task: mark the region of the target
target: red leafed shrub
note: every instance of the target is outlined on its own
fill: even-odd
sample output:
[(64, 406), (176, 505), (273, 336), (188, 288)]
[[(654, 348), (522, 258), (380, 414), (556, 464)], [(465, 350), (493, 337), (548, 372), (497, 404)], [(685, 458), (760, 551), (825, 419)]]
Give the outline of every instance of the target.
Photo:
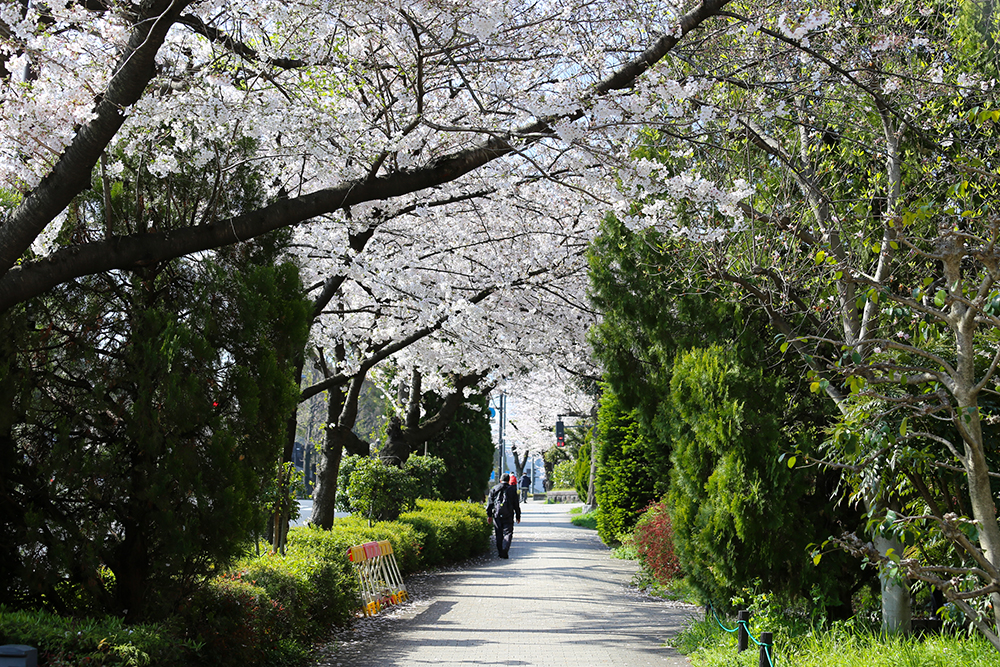
[(664, 502), (660, 501), (649, 506), (637, 523), (634, 531), (636, 551), (643, 565), (659, 583), (664, 583), (679, 576), (681, 572), (680, 565), (674, 550), (672, 527), (671, 520)]

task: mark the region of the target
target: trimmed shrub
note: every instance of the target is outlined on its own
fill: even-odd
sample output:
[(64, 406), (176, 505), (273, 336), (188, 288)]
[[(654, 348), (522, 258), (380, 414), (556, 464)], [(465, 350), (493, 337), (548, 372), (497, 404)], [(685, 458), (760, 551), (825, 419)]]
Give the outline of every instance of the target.
[(44, 612), (12, 612), (0, 605), (0, 643), (28, 644), (38, 648), (44, 664), (68, 666), (96, 664), (133, 666), (154, 665), (237, 667), (303, 665), (311, 643), (332, 625), (346, 625), (360, 610), (359, 583), (347, 556), (348, 547), (367, 542), (389, 540), (402, 573), (407, 574), (481, 553), (487, 549), (490, 531), (482, 505), (473, 503), (419, 500), (418, 509), (395, 522), (380, 522), (368, 527), (366, 519), (353, 517), (338, 519), (331, 532), (305, 527), (290, 530), (286, 554), (242, 558), (226, 573), (210, 579), (195, 593), (187, 598), (170, 625), (127, 626), (118, 618), (67, 619)]
[[(332, 531), (323, 531), (308, 527), (290, 530), (289, 549), (295, 549), (292, 545), (292, 535), (297, 540), (308, 535), (310, 540), (322, 540), (337, 537), (337, 548), (341, 550), (338, 555), (346, 560), (347, 549), (352, 546), (374, 541), (388, 540), (392, 545), (396, 561), (403, 574), (419, 570), (420, 551), (422, 544), (420, 536), (410, 526), (397, 522), (378, 522), (370, 526), (365, 519), (351, 516), (337, 519)], [(334, 548), (329, 545), (323, 548)]]
[(146, 665), (191, 665), (198, 650), (196, 642), (180, 638), (178, 630), (163, 623), (126, 626), (119, 617), (89, 618), (65, 618), (46, 611), (30, 611), (12, 610), (0, 604), (0, 644), (27, 644), (39, 649), (39, 664), (62, 665), (93, 664), (138, 667)]
[(265, 589), (246, 579), (240, 571), (215, 577), (191, 597), (182, 614), (193, 639), (203, 644), (202, 653), (214, 667), (243, 667), (256, 664), (276, 665), (295, 664), (303, 657), (303, 647), (293, 640), (295, 623), (293, 615), (282, 603), (269, 597)]
[(634, 543), (637, 554), (643, 566), (658, 583), (664, 584), (680, 575), (681, 571), (680, 564), (674, 550), (672, 526), (666, 503), (661, 501), (649, 506), (637, 523), (634, 532)]
[(400, 516), (398, 523), (411, 526), (420, 535), (423, 547), (420, 553), (420, 567), (433, 567), (446, 563), (464, 559), (487, 551), (491, 529), (486, 520), (485, 510), (481, 504), (473, 503), (447, 502), (421, 499), (417, 501), (418, 511), (407, 513)]

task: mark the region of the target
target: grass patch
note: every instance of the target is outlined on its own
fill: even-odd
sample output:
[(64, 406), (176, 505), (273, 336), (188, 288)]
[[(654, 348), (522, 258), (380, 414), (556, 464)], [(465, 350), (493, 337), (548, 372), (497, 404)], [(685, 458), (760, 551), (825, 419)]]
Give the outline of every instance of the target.
[(685, 602), (691, 604), (700, 604), (698, 593), (694, 587), (684, 578), (679, 578), (668, 581), (665, 585), (652, 581), (642, 588), (650, 595), (666, 600)]
[(572, 524), (578, 526), (593, 530), (596, 530), (597, 526), (597, 518), (594, 512), (574, 516), (571, 520)]
[[(886, 637), (876, 633), (856, 630), (849, 623), (835, 625), (829, 630), (811, 630), (791, 637), (780, 628), (773, 628), (775, 645), (774, 662), (776, 666), (815, 667), (955, 667), (994, 667), (1000, 663), (1000, 656), (986, 640), (978, 636), (946, 634), (922, 637)], [(723, 630), (713, 617), (706, 620), (693, 620), (674, 640), (673, 647), (688, 655), (693, 667), (758, 667), (759, 651), (751, 641), (751, 649), (737, 655), (736, 650), (736, 635)], [(721, 619), (730, 628), (737, 626), (732, 619)], [(751, 622), (751, 631), (758, 636), (765, 629), (753, 627)]]
[(568, 513), (574, 515), (583, 513), (582, 512), (582, 506), (580, 507), (575, 507), (570, 509)]

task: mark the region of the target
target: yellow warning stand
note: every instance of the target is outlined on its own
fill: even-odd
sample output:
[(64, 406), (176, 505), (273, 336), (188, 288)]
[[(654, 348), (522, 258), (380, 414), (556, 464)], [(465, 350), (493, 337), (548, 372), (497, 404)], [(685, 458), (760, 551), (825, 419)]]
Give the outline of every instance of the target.
[(408, 600), (408, 595), (395, 559), (390, 541), (378, 541), (350, 547), (347, 554), (354, 567), (360, 582), (363, 610), (366, 615), (373, 616), (383, 608)]

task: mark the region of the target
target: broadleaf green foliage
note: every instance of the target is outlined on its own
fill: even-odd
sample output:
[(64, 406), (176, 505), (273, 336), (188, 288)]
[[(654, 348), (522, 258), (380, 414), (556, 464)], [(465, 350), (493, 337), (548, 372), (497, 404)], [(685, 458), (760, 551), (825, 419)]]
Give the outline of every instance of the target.
[(402, 465), (402, 469), (413, 479), (418, 491), (418, 497), (436, 500), (441, 500), (443, 495), (440, 488), (441, 483), (446, 482), (447, 466), (444, 459), (432, 455), (424, 456), (414, 456), (409, 457), (406, 462)]
[[(195, 632), (199, 643), (203, 644), (203, 655), (212, 657), (212, 664), (222, 667), (240, 667), (256, 664), (292, 665), (300, 663), (306, 654), (305, 648), (294, 641), (299, 633), (294, 610), (269, 595), (269, 591), (242, 572), (231, 572), (213, 578), (192, 597), (185, 611), (189, 614), (186, 625)], [(284, 594), (288, 596), (292, 592), (285, 589)]]
[(63, 665), (93, 664), (100, 665), (122, 665), (126, 667), (144, 667), (148, 665), (182, 665), (191, 663), (202, 647), (197, 641), (182, 638), (159, 624), (125, 625), (121, 618), (110, 616), (97, 619), (65, 617), (43, 610), (16, 610), (0, 604), (0, 644), (21, 644), (35, 647), (39, 651), (38, 664)]
[(657, 453), (640, 428), (638, 410), (626, 410), (615, 393), (606, 390), (602, 397), (598, 413), (597, 438), (600, 448), (598, 454), (599, 467), (596, 488), (597, 503), (602, 510), (598, 517), (598, 532), (604, 542), (610, 544), (617, 542), (620, 535), (632, 531), (642, 510), (666, 490), (666, 479), (657, 476), (655, 461)]
[[(485, 495), (495, 450), (488, 413), (488, 397), (480, 394), (473, 394), (468, 397), (458, 409), (452, 420), (443, 432), (427, 444), (428, 453), (443, 460), (446, 469), (433, 480), (435, 495), (421, 493), (421, 497), (438, 498), (444, 500), (478, 500)], [(436, 414), (442, 401), (438, 395), (428, 392), (423, 397), (425, 414)], [(421, 485), (427, 484), (428, 480), (423, 479)]]
[[(127, 625), (119, 617), (64, 618), (45, 611), (19, 611), (0, 605), (0, 644), (17, 643), (38, 647), (43, 664), (76, 665), (96, 664), (135, 667), (150, 665), (210, 665), (214, 667), (268, 667), (304, 664), (313, 643), (327, 633), (331, 624), (345, 625), (354, 618), (361, 606), (358, 578), (346, 554), (350, 546), (387, 539), (392, 545), (396, 562), (404, 576), (420, 569), (435, 567), (488, 551), (490, 531), (481, 503), (452, 503), (419, 500), (418, 509), (398, 522), (379, 522), (369, 528), (365, 520), (353, 517), (338, 519), (332, 531), (304, 527), (291, 529), (285, 555), (246, 556), (220, 575), (214, 577), (182, 603), (178, 613), (157, 624)], [(436, 546), (430, 550), (424, 547), (431, 539)]]
[(347, 457), (352, 459), (347, 466), (342, 465), (342, 469), (347, 475), (346, 485), (342, 486), (338, 501), (345, 510), (364, 518), (371, 524), (377, 521), (391, 521), (396, 519), (399, 515), (415, 506), (415, 502), (420, 490), (417, 479), (404, 469), (391, 465), (376, 457)]
[(492, 529), (485, 519), (485, 510), (480, 503), (451, 502), (420, 499), (417, 503), (417, 510), (402, 514), (396, 523), (411, 526), (420, 539), (419, 567), (426, 568), (447, 562), (452, 562), (475, 556), (488, 550)]
[[(308, 302), (304, 299), (296, 266), (271, 262), (280, 243), (272, 238), (199, 261), (179, 260), (130, 273), (104, 273), (72, 283), (3, 316), (0, 338), (9, 341), (0, 380), (13, 399), (0, 427), (0, 459), (13, 464), (0, 470), (9, 497), (0, 524), (14, 549), (4, 549), (6, 599), (28, 606), (42, 604), (60, 611), (106, 609), (135, 619), (165, 614), (210, 571), (233, 560), (263, 525), (265, 483), (275, 472), (286, 417), (294, 408), (298, 392), (287, 362), (307, 335)], [(115, 574), (107, 588), (99, 573), (104, 566)]]
[(551, 490), (563, 490), (572, 488), (573, 482), (574, 461), (564, 460), (555, 465), (552, 472), (548, 478), (551, 484)]

